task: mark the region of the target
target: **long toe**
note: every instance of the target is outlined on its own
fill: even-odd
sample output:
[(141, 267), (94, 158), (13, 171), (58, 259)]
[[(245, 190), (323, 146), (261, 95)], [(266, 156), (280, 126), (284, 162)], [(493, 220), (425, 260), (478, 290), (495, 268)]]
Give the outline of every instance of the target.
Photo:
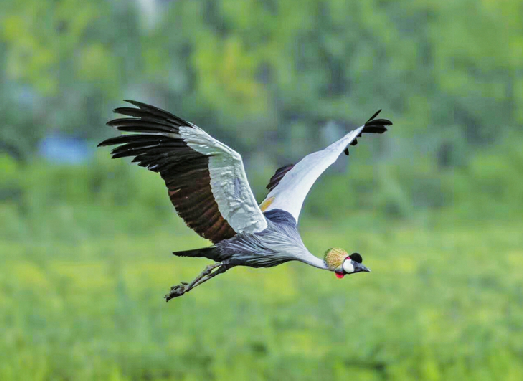
[(179, 285), (178, 285), (171, 287), (171, 291), (167, 294), (164, 296), (167, 303), (170, 299), (181, 296), (187, 291), (187, 283)]
[(178, 285), (171, 286), (170, 290), (174, 290), (180, 288), (185, 288), (183, 287), (188, 286), (189, 283), (183, 281)]

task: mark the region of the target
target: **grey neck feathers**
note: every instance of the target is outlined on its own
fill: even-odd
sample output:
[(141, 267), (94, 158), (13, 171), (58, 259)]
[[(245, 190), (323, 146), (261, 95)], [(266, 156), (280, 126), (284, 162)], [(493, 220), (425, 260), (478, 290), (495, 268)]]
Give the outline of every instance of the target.
[[(317, 268), (328, 270), (329, 269), (324, 260), (317, 257), (312, 254), (307, 250), (302, 241), (299, 233), (297, 229), (296, 221), (291, 214), (282, 210), (276, 209), (263, 213), (269, 222), (268, 230), (273, 230), (283, 234), (275, 236), (271, 234), (273, 240), (271, 246), (275, 248), (280, 247), (282, 252), (291, 253), (289, 260), (297, 260), (308, 264)], [(274, 240), (277, 236), (278, 240)]]
[(330, 270), (324, 261), (324, 260), (317, 257), (310, 253), (306, 253), (309, 255), (306, 255), (299, 259), (301, 260), (301, 261), (317, 268), (328, 270)]

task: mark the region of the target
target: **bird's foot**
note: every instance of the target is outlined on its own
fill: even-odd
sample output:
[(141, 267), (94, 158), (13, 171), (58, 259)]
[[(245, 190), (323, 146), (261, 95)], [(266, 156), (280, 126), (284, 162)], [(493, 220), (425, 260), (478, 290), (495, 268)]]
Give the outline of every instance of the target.
[(186, 282), (181, 282), (181, 284), (177, 285), (171, 287), (170, 292), (164, 296), (167, 302), (172, 299), (183, 295), (187, 292), (189, 288), (189, 284)]
[[(181, 296), (188, 292), (199, 285), (207, 281), (215, 276), (224, 272), (231, 268), (228, 261), (223, 261), (223, 262), (210, 265), (205, 268), (199, 276), (190, 283), (182, 282), (178, 285), (172, 287), (169, 293), (164, 296), (167, 302), (173, 298)], [(214, 269), (219, 268), (216, 270)]]

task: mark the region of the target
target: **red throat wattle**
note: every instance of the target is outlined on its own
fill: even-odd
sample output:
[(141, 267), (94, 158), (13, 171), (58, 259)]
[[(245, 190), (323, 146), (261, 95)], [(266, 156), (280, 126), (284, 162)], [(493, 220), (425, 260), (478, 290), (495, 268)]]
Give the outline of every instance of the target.
[(345, 275), (346, 274), (335, 272), (336, 277), (340, 279), (342, 279)]

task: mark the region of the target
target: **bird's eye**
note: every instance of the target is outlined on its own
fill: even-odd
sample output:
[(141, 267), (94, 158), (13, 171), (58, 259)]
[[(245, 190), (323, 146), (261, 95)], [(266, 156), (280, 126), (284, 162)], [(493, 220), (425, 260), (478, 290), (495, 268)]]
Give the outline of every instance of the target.
[(354, 253), (349, 256), (354, 262), (362, 263), (362, 256), (358, 253)]

